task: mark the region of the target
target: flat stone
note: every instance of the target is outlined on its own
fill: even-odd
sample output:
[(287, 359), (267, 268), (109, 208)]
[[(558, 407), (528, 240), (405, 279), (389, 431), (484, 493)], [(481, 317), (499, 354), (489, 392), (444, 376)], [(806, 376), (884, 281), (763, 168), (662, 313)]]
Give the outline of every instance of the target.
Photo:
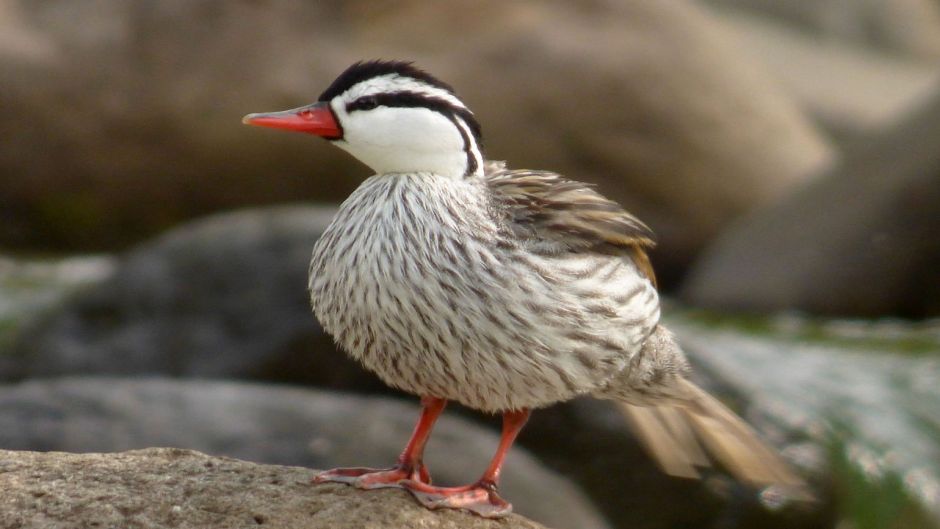
[(405, 491), (391, 489), (364, 491), (338, 484), (312, 485), (313, 469), (255, 464), (234, 459), (209, 456), (195, 451), (173, 448), (150, 448), (142, 450), (107, 454), (38, 453), (0, 450), (0, 526), (12, 529), (104, 528), (113, 527), (142, 529), (187, 528), (313, 528), (348, 529), (409, 527), (431, 529), (538, 529), (544, 527), (516, 514), (501, 520), (488, 520), (465, 512), (449, 510), (431, 511), (422, 507)]

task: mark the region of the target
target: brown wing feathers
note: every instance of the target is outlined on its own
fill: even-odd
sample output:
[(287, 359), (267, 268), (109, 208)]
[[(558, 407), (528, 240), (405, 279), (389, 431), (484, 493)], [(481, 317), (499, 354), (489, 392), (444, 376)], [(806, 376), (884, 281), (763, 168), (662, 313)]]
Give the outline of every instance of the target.
[(505, 169), (502, 164), (489, 162), (484, 178), (497, 202), (510, 214), (512, 227), (520, 236), (537, 239), (554, 244), (571, 251), (590, 251), (626, 254), (655, 285), (655, 275), (645, 250), (654, 246), (652, 231), (638, 219), (623, 209), (619, 204), (604, 197), (586, 183), (566, 179), (555, 173), (539, 171)]

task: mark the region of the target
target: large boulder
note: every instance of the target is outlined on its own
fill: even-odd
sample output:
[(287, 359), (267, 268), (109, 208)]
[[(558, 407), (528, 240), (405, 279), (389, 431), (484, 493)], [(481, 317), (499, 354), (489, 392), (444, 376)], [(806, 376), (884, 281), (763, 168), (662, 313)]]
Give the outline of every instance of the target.
[(221, 214), (183, 226), (127, 253), (111, 275), (68, 298), (64, 305), (23, 326), (9, 352), (0, 356), (0, 378), (10, 379), (84, 373), (107, 374), (157, 373), (184, 376), (253, 378), (329, 384), (360, 368), (342, 358), (329, 362), (331, 370), (318, 369), (319, 355), (333, 354), (333, 340), (322, 331), (311, 312), (306, 279), (311, 248), (331, 219), (334, 209), (311, 206), (283, 206), (270, 209)]
[[(79, 452), (113, 452), (156, 446), (175, 446), (264, 463), (323, 468), (335, 466), (390, 466), (396, 459), (409, 436), (419, 413), (417, 403), (409, 405), (385, 398), (370, 398), (298, 389), (216, 381), (147, 379), (74, 378), (61, 380), (41, 380), (0, 387), (0, 446), (7, 449)], [(502, 490), (517, 511), (559, 528), (608, 529), (608, 525), (577, 487), (539, 463), (523, 449), (517, 449), (507, 459)], [(497, 436), (466, 420), (447, 415), (439, 420), (426, 459), (437, 484), (468, 484), (484, 470), (498, 443)], [(311, 496), (317, 492), (307, 484)]]
[(23, 529), (54, 529), (64, 527), (132, 527), (142, 529), (168, 529), (182, 527), (204, 529), (256, 527), (330, 529), (413, 527), (432, 529), (539, 529), (544, 527), (515, 514), (503, 520), (489, 520), (459, 511), (431, 511), (420, 506), (404, 491), (390, 489), (364, 492), (342, 485), (311, 486), (310, 481), (315, 471), (301, 468), (261, 465), (174, 448), (153, 448), (115, 454), (82, 454), (0, 451), (0, 527)]
[(310, 198), (336, 200), (348, 194), (368, 173), (338, 150), (307, 137), (268, 133), (239, 126), (239, 116), (251, 111), (286, 108), (311, 101), (345, 67), (355, 60), (378, 57), (411, 59), (455, 85), (483, 122), (490, 156), (518, 166), (550, 169), (600, 184), (602, 190), (635, 211), (659, 232), (663, 276), (672, 277), (728, 221), (776, 198), (826, 165), (832, 156), (830, 148), (785, 94), (728, 38), (725, 29), (691, 3), (681, 0), (564, 2), (473, 0), (443, 3), (354, 1), (337, 4), (279, 0), (268, 2), (205, 0), (190, 2), (91, 0), (38, 2), (6, 0), (0, 13), (0, 74), (6, 81), (0, 96), (0, 129), (14, 131), (0, 145), (0, 242), (60, 248), (113, 247), (197, 213), (246, 204)]
[[(719, 9), (716, 13), (748, 50), (764, 64), (796, 100), (833, 138), (840, 146), (849, 146), (859, 138), (891, 127), (933, 95), (940, 80), (940, 71), (935, 60), (919, 60), (903, 54), (891, 55), (882, 50), (832, 40), (765, 16), (758, 16), (747, 10)], [(845, 6), (862, 6), (867, 2), (841, 2)], [(780, 5), (791, 2), (776, 2)]]
[(714, 244), (695, 265), (682, 289), (682, 297), (691, 304), (727, 310), (756, 311), (798, 310), (816, 314), (868, 317), (890, 315), (915, 317), (940, 316), (940, 138), (940, 93), (898, 125), (866, 139), (851, 152), (839, 168), (780, 203), (746, 218)]

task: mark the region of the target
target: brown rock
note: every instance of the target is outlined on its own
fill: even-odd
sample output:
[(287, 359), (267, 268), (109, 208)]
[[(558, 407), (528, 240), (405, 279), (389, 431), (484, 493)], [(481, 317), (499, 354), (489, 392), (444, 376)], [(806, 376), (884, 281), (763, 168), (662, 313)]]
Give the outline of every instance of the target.
[(896, 126), (867, 138), (847, 155), (843, 165), (773, 207), (745, 219), (713, 245), (694, 266), (681, 292), (684, 299), (693, 304), (726, 310), (761, 311), (798, 310), (816, 314), (871, 317), (890, 315), (919, 317), (940, 316), (940, 152), (940, 93)]
[(826, 0), (706, 0), (724, 8), (731, 7), (783, 21), (817, 40), (830, 42), (839, 41), (858, 47), (869, 47), (882, 53), (891, 53), (916, 57), (922, 60), (933, 61), (940, 57), (940, 5), (934, 0), (870, 0), (860, 1)]
[(848, 145), (862, 137), (893, 126), (907, 114), (932, 95), (940, 81), (940, 74), (935, 61), (916, 60), (906, 56), (889, 55), (882, 51), (833, 41), (778, 21), (736, 10), (719, 10), (717, 14), (748, 50), (763, 63), (811, 116), (842, 145)]
[(285, 0), (266, 2), (114, 2), (18, 1), (0, 13), (0, 34), (15, 26), (16, 45), (0, 51), (0, 76), (10, 81), (0, 93), (0, 130), (12, 130), (0, 147), (0, 190), (0, 241), (46, 246), (101, 247), (127, 241), (197, 213), (244, 204), (308, 198), (338, 200), (368, 174), (344, 154), (317, 140), (242, 128), (238, 118), (250, 111), (284, 108), (312, 101), (340, 70), (358, 58), (410, 58), (455, 85), (483, 122), (491, 158), (510, 160), (512, 165), (556, 170), (595, 183), (650, 223), (659, 234), (661, 249), (656, 255), (666, 276), (676, 271), (728, 221), (760, 204), (772, 200), (828, 163), (830, 149), (791, 101), (728, 39), (724, 28), (687, 1), (503, 2), (499, 1), (310, 3)]
[(83, 454), (0, 451), (0, 527), (17, 529), (117, 527), (152, 529), (188, 527), (220, 529), (237, 527), (361, 529), (405, 527), (461, 529), (538, 529), (542, 526), (517, 515), (498, 521), (488, 520), (460, 511), (430, 511), (420, 506), (405, 491), (389, 489), (365, 492), (343, 485), (310, 485), (314, 470), (293, 467), (258, 465), (233, 459), (212, 457), (193, 451), (171, 448), (152, 448), (113, 454)]

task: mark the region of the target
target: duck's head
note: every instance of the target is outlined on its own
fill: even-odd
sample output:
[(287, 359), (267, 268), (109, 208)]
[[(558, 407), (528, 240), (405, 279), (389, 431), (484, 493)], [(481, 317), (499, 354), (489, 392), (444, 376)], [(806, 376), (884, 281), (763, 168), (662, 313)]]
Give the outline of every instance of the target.
[(426, 172), (455, 177), (482, 174), (483, 162), (480, 127), (470, 110), (455, 94), (450, 86), (407, 62), (393, 61), (356, 62), (334, 80), (313, 104), (285, 111), (249, 114), (243, 118), (243, 123), (308, 133), (323, 137), (347, 151), (380, 174)]

